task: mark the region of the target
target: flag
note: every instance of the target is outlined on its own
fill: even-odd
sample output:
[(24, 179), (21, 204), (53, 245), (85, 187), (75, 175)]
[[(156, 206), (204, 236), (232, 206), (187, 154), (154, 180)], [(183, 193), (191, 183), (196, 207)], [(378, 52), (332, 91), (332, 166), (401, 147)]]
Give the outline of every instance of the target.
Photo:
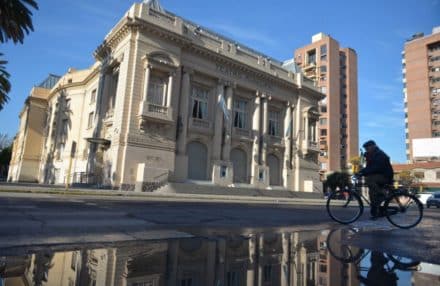
[(285, 137), (288, 137), (291, 132), (292, 126), (292, 120), (290, 120), (285, 134)]
[(224, 116), (224, 117), (228, 122), (230, 119), (230, 115), (225, 102), (223, 95), (220, 94), (219, 97), (220, 95), (220, 106), (222, 109)]

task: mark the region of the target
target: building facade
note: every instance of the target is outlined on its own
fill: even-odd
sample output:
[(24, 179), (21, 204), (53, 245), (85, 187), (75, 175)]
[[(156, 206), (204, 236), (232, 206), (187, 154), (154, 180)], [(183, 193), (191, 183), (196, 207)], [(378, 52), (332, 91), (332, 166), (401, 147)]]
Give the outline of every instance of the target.
[(322, 174), (346, 169), (349, 162), (352, 157), (358, 156), (359, 145), (358, 124), (358, 94), (357, 71), (357, 54), (352, 48), (342, 48), (336, 40), (320, 32), (312, 37), (312, 43), (294, 51), (294, 59), (298, 66), (301, 67), (305, 75), (315, 81), (323, 93), (327, 95), (325, 99), (320, 102), (319, 143), (320, 153), (319, 160)]
[[(257, 188), (281, 188), (300, 191), (320, 191), (318, 156), (319, 152), (317, 130), (319, 116), (317, 105), (324, 96), (311, 80), (273, 59), (160, 8), (156, 1), (134, 4), (110, 32), (95, 52), (96, 63), (86, 70), (69, 69), (54, 86), (45, 90), (47, 94), (45, 120), (40, 127), (41, 153), (36, 171), (38, 182), (60, 184), (71, 183), (94, 184), (127, 190), (150, 190), (168, 182), (207, 182), (220, 186), (243, 186)], [(12, 168), (8, 178), (13, 181), (21, 180), (20, 170)], [(22, 137), (18, 136), (14, 146), (22, 144)], [(21, 117), (21, 124), (25, 125), (29, 122)], [(16, 165), (20, 160), (13, 159)]]
[(414, 162), (416, 163), (404, 164), (393, 164), (393, 169), (395, 173), (395, 180), (398, 181), (399, 179), (399, 174), (404, 171), (410, 172), (410, 174), (416, 178), (415, 186), (416, 185), (424, 190), (431, 191), (440, 191), (440, 162)]
[[(230, 230), (224, 232), (217, 230), (214, 236), (208, 238), (173, 239), (145, 241), (141, 244), (119, 244), (119, 246), (105, 249), (91, 249), (71, 250), (63, 252), (40, 252), (16, 257), (4, 257), (6, 267), (0, 271), (0, 278), (4, 279), (6, 285), (59, 285), (136, 286), (141, 285), (162, 286), (189, 285), (193, 286), (234, 285), (252, 286), (257, 285), (303, 286), (308, 285), (346, 285), (355, 286), (360, 285), (356, 264), (343, 263), (332, 256), (326, 243), (326, 234), (315, 232), (252, 233), (246, 232), (231, 234)], [(338, 255), (344, 250), (340, 249), (333, 250)]]
[[(416, 34), (406, 42), (402, 54), (403, 91), (404, 95), (406, 135), (406, 154), (408, 163), (416, 160), (413, 154), (413, 139), (434, 138), (440, 137), (440, 27), (435, 27), (431, 35)], [(440, 149), (440, 144), (437, 148)]]

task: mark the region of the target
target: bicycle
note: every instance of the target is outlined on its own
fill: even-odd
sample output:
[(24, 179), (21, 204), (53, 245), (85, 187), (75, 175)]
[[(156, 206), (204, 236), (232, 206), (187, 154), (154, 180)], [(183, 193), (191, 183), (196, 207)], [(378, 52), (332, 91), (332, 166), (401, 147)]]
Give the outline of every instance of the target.
[[(396, 270), (405, 271), (418, 271), (420, 268), (420, 261), (395, 255), (372, 250), (368, 250), (348, 245), (345, 241), (351, 236), (357, 233), (356, 229), (351, 228), (349, 229), (337, 229), (330, 231), (327, 237), (326, 244), (326, 248), (331, 256), (342, 263), (343, 267), (352, 264), (356, 266), (352, 268), (356, 271), (358, 280), (365, 285), (378, 285), (379, 279), (384, 283), (379, 285), (397, 285), (392, 283), (386, 283), (387, 278), (395, 281), (398, 279), (395, 273)], [(371, 263), (370, 267), (361, 266), (361, 262), (368, 258), (369, 256)], [(375, 276), (371, 274), (381, 274), (380, 277)], [(368, 272), (368, 275), (363, 275), (363, 272)]]
[[(423, 206), (416, 196), (403, 189), (396, 189), (390, 185), (384, 186), (385, 194), (385, 198), (379, 207), (386, 217), (389, 222), (395, 226), (400, 228), (407, 229), (414, 227), (420, 222), (423, 216)], [(371, 203), (367, 197), (361, 193), (361, 188), (363, 185), (359, 184), (359, 178), (353, 174), (352, 179), (352, 188), (333, 191), (329, 194), (326, 205), (327, 212), (332, 219), (342, 224), (349, 224), (359, 219), (363, 213), (364, 207), (364, 201), (371, 206)]]

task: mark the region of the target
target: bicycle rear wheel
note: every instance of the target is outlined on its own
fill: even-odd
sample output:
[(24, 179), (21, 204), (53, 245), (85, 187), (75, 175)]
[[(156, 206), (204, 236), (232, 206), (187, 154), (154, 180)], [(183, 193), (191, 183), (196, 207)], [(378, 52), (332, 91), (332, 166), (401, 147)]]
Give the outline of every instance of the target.
[(352, 191), (338, 191), (334, 192), (331, 192), (328, 198), (326, 206), (329, 216), (334, 220), (342, 224), (348, 224), (355, 221), (362, 215), (363, 211), (363, 204), (359, 195)]
[(408, 194), (404, 193), (396, 193), (386, 200), (384, 206), (386, 210), (386, 216), (389, 222), (395, 226), (405, 229), (411, 228), (417, 225), (421, 220), (423, 216), (423, 206), (419, 200), (413, 195)]

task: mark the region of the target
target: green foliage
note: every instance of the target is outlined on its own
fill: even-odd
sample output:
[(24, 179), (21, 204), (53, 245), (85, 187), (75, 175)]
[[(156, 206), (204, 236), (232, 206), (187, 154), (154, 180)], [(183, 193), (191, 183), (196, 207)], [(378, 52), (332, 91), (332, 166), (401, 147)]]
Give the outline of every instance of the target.
[(339, 187), (339, 189), (343, 189), (347, 186), (350, 187), (351, 185), (350, 176), (348, 173), (344, 172), (335, 172), (327, 176), (327, 178), (325, 182), (325, 186), (331, 189), (332, 191)]
[(2, 55), (4, 54), (0, 53), (0, 109), (1, 111), (4, 105), (5, 105), (9, 98), (7, 95), (9, 93), (11, 86), (9, 80), (9, 74), (6, 70), (5, 63), (6, 65), (7, 61), (1, 59)]
[(15, 43), (23, 43), (24, 38), (25, 34), (29, 34), (30, 31), (33, 31), (33, 26), (31, 17), (32, 13), (28, 7), (33, 8), (38, 10), (38, 4), (33, 0), (0, 0), (0, 42), (5, 42), (11, 39)]
[(9, 165), (10, 159), (11, 161), (12, 150), (12, 146), (10, 146), (5, 148), (0, 151), (0, 166), (5, 166)]
[(419, 180), (416, 176), (409, 171), (407, 170), (403, 170), (405, 171), (401, 171), (398, 175), (398, 183), (404, 187), (407, 188), (416, 187)]
[[(15, 43), (23, 43), (25, 35), (34, 30), (31, 17), (32, 15), (30, 8), (38, 9), (37, 3), (33, 0), (0, 0), (0, 44), (11, 40)], [(11, 89), (11, 85), (9, 81), (9, 74), (6, 70), (7, 61), (0, 59), (0, 112), (9, 99), (7, 95)], [(0, 53), (0, 57), (2, 57), (3, 53)]]

